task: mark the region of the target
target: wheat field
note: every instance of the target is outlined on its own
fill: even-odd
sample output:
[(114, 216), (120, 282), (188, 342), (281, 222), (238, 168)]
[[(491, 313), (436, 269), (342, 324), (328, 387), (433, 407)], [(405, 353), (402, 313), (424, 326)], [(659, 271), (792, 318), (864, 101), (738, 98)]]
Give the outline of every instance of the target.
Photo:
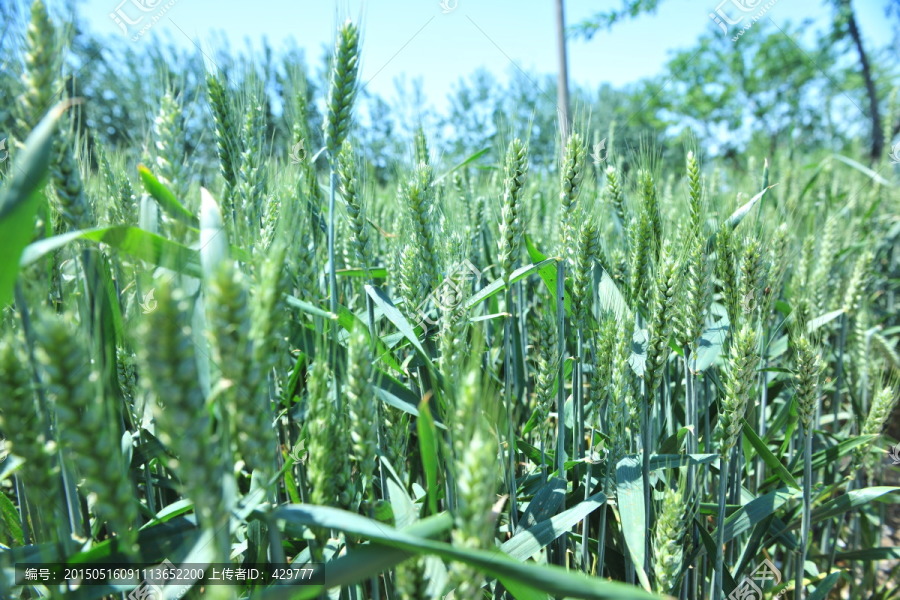
[[(861, 157), (820, 156), (806, 169), (796, 159), (752, 157), (744, 174), (706, 163), (701, 147), (689, 147), (674, 170), (657, 149), (578, 122), (550, 164), (532, 160), (526, 136), (447, 166), (420, 128), (406, 165), (385, 185), (371, 176), (354, 116), (359, 88), (360, 29), (349, 20), (337, 29), (327, 88), (313, 101), (302, 85), (287, 86), (290, 145), (277, 148), (264, 133), (270, 119), (258, 80), (209, 70), (200, 82), (199, 105), (209, 133), (198, 142), (216, 161), (206, 170), (185, 149), (186, 99), (173, 87), (156, 87), (146, 144), (127, 150), (89, 144), (79, 124), (91, 103), (51, 92), (60, 80), (63, 30), (40, 0), (32, 3), (8, 162), (0, 165), (0, 431), (5, 439), (0, 467), (0, 598), (259, 598), (412, 599), (896, 598), (900, 550), (886, 533), (897, 524), (899, 448), (883, 431), (898, 400), (899, 173), (889, 157), (865, 167)], [(25, 565), (62, 565), (77, 571), (107, 565), (143, 567), (170, 563), (193, 575), (152, 589), (144, 571), (99, 583), (25, 578)], [(223, 563), (291, 571), (287, 581), (238, 579), (216, 586), (209, 566)], [(319, 124), (305, 117), (320, 99), (326, 108)], [(591, 148), (599, 134), (613, 151), (603, 158)]]

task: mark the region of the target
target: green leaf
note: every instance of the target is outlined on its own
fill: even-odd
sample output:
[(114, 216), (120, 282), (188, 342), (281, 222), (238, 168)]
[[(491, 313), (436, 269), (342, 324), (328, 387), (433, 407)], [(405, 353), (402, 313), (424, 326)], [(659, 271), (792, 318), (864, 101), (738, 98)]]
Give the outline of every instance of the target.
[[(543, 548), (562, 535), (590, 514), (606, 504), (607, 498), (603, 493), (597, 493), (573, 507), (538, 524), (518, 533), (501, 545), (500, 549), (515, 559), (525, 560), (533, 556)], [(564, 481), (560, 479), (556, 481)]]
[(340, 269), (336, 271), (336, 274), (340, 276), (360, 278), (370, 276), (376, 279), (387, 279), (387, 269), (383, 267), (375, 267), (369, 269), (368, 272), (362, 268), (350, 268)]
[(4, 528), (9, 535), (4, 537), (6, 545), (16, 545), (20, 546), (24, 544), (23, 532), (21, 526), (18, 512), (15, 506), (12, 502), (2, 490), (0, 490), (0, 517), (2, 517)]
[[(362, 332), (365, 336), (367, 341), (371, 341), (369, 328), (359, 317), (343, 305), (339, 305), (337, 314), (332, 313), (311, 303), (292, 296), (286, 295), (285, 297), (287, 304), (313, 316), (337, 322), (347, 333), (357, 330)], [(403, 373), (402, 366), (398, 363), (388, 347), (380, 337), (376, 337), (375, 344), (377, 354), (376, 358), (399, 373)], [(341, 339), (346, 342), (346, 334)]]
[(391, 300), (380, 288), (368, 284), (364, 286), (366, 292), (383, 312), (384, 316), (395, 325), (400, 332), (419, 352), (429, 365), (430, 359), (418, 339), (412, 326), (405, 317), (395, 306)]
[(515, 599), (516, 600), (548, 600), (548, 595), (534, 590), (523, 584), (507, 579), (505, 582), (505, 586)]
[[(372, 542), (368, 544), (354, 546), (352, 551), (328, 562), (324, 568), (325, 579), (332, 587), (345, 587), (370, 579), (413, 556), (418, 553)], [(420, 538), (435, 538), (445, 534), (452, 528), (452, 519), (447, 512), (439, 515), (425, 518), (399, 530), (402, 532)], [(277, 586), (268, 589), (252, 597), (262, 600), (277, 600), (286, 599), (297, 600), (318, 598), (324, 586), (304, 586), (299, 589), (291, 586)]]
[[(557, 268), (556, 263), (561, 259), (557, 257), (548, 258), (536, 248), (527, 233), (525, 237), (526, 248), (533, 263), (537, 263), (543, 265), (539, 271), (539, 275), (544, 282), (550, 292), (551, 297), (556, 297), (557, 289)], [(565, 286), (564, 293), (564, 304), (566, 315), (571, 315), (571, 293), (567, 286)]]
[(439, 491), (437, 482), (438, 474), (438, 461), (437, 430), (428, 403), (430, 396), (426, 396), (419, 405), (419, 417), (417, 421), (417, 429), (419, 440), (420, 453), (426, 478), (428, 506), (431, 514), (437, 514), (437, 499)]
[(727, 319), (709, 327), (703, 332), (699, 341), (697, 349), (691, 360), (691, 368), (698, 372), (704, 371), (714, 364), (717, 358), (721, 355), (728, 330)]
[(541, 487), (528, 503), (528, 507), (519, 522), (516, 530), (517, 534), (521, 531), (534, 526), (539, 522), (556, 515), (559, 510), (565, 503), (566, 480), (558, 477), (553, 477)]
[(11, 302), (15, 285), (20, 269), (20, 256), (33, 235), (36, 215), (43, 198), (41, 191), (49, 167), (57, 121), (72, 102), (60, 103), (51, 109), (26, 139), (23, 150), (13, 162), (11, 169), (12, 173), (9, 185), (0, 195), (0, 253), (3, 257), (3, 263), (0, 267), (0, 311)]
[(770, 450), (764, 441), (760, 439), (748, 422), (742, 418), (742, 430), (746, 440), (750, 443), (765, 463), (778, 477), (785, 484), (796, 489), (801, 489), (800, 485), (786, 467)]
[(210, 192), (205, 188), (201, 186), (200, 229), (200, 257), (204, 272), (208, 275), (212, 274), (220, 264), (228, 258), (228, 242), (222, 215), (217, 202)]
[[(862, 436), (858, 436), (845, 440), (837, 445), (818, 452), (814, 453), (812, 459), (812, 467), (813, 471), (819, 470), (826, 465), (833, 464), (843, 457), (849, 454), (858, 447), (866, 445), (879, 437), (878, 435), (866, 435)], [(802, 476), (803, 464), (798, 462), (798, 466), (792, 470), (792, 474), (796, 476)]]
[[(886, 486), (877, 486), (856, 490), (852, 490), (829, 501), (812, 511), (811, 522), (815, 523), (844, 513), (851, 510), (868, 504), (875, 501), (883, 501), (882, 497), (893, 494), (900, 494), (900, 487)], [(800, 521), (798, 517), (788, 526), (791, 528), (800, 526)], [(900, 497), (892, 499), (893, 503), (900, 502)]]
[(841, 572), (837, 571), (830, 574), (817, 586), (813, 593), (812, 593), (807, 596), (807, 600), (825, 600), (828, 596), (829, 593), (841, 576)]
[(286, 296), (286, 301), (288, 305), (295, 307), (308, 314), (325, 319), (336, 321), (339, 319), (338, 315), (326, 310), (320, 308), (308, 302), (304, 301), (292, 296)]
[(747, 202), (736, 210), (726, 221), (727, 226), (733, 229), (737, 227), (743, 220), (754, 206), (761, 200), (770, 189), (772, 189), (776, 185), (771, 185), (754, 196)]
[[(370, 331), (366, 321), (346, 307), (339, 304), (337, 318), (338, 322), (345, 331), (346, 335), (339, 336), (345, 343), (348, 339), (348, 333), (355, 331), (361, 331), (365, 337), (367, 342), (371, 342)], [(403, 373), (403, 369), (381, 337), (376, 336), (375, 342), (376, 352), (376, 359), (382, 362), (399, 373)]]
[[(95, 253), (85, 264), (90, 269), (92, 265), (97, 277), (97, 298), (99, 310), (105, 331), (112, 331), (114, 335), (103, 336), (102, 342), (108, 356), (115, 356), (117, 343), (121, 344), (125, 336), (122, 308), (116, 282), (113, 277), (113, 268), (107, 256), (101, 253)], [(116, 377), (110, 373), (112, 379)], [(113, 363), (112, 370), (116, 369)]]
[(489, 146), (476, 152), (465, 159), (460, 163), (451, 168), (446, 172), (434, 180), (434, 185), (436, 185), (454, 172), (475, 162), (492, 150)]
[(139, 165), (138, 168), (139, 175), (147, 192), (153, 197), (164, 211), (177, 221), (192, 227), (199, 227), (199, 221), (175, 196), (165, 185), (156, 178), (148, 168), (143, 165)]
[[(727, 542), (733, 539), (738, 535), (748, 530), (757, 523), (775, 512), (787, 502), (802, 495), (801, 491), (793, 491), (785, 489), (779, 489), (756, 498), (747, 503), (726, 519), (724, 526), (724, 541)], [(715, 531), (712, 535), (713, 539), (717, 539)]]
[[(183, 556), (194, 546), (200, 537), (200, 533), (194, 522), (183, 517), (176, 517), (166, 522), (143, 528), (138, 534), (138, 545), (141, 550), (141, 559), (151, 563), (160, 562), (169, 557), (174, 563), (179, 556)], [(113, 552), (113, 544), (109, 539), (102, 542), (96, 543), (89, 550), (75, 554), (65, 562), (72, 564), (81, 564), (111, 562), (130, 562), (124, 554)]]
[[(510, 277), (510, 284), (515, 283), (536, 272), (546, 281), (543, 276), (546, 270), (553, 270), (553, 281), (555, 281), (555, 270), (556, 258), (551, 258), (527, 266), (521, 267), (513, 272)], [(476, 306), (480, 303), (504, 291), (506, 287), (502, 279), (498, 279), (488, 285), (475, 294), (466, 301), (466, 308), (470, 309)]]
[[(626, 318), (632, 319), (631, 310), (624, 296), (611, 276), (603, 269), (598, 289), (598, 301), (601, 308), (614, 314), (617, 322), (622, 323)], [(555, 287), (555, 269), (553, 275)]]
[(629, 358), (629, 363), (635, 375), (642, 377), (646, 368), (647, 350), (649, 339), (647, 329), (643, 328), (639, 329), (636, 328), (633, 333), (632, 342), (632, 352)]
[[(444, 543), (422, 538), (349, 512), (334, 508), (301, 504), (281, 507), (273, 512), (272, 517), (292, 524), (334, 529), (359, 536), (377, 543), (417, 554), (433, 554), (446, 560), (459, 561), (475, 567), (490, 577), (496, 578), (507, 588), (539, 590), (553, 595), (598, 600), (645, 600), (659, 597), (625, 584), (609, 582), (553, 566), (516, 561), (499, 550), (482, 550), (462, 549)], [(322, 592), (321, 587), (294, 591), (292, 598), (311, 598)], [(452, 519), (445, 513), (431, 518), (438, 519), (448, 530), (452, 525)], [(342, 585), (329, 575), (326, 569), (326, 579), (330, 586)], [(286, 596), (271, 596), (278, 599)]]
[(679, 468), (690, 464), (697, 465), (710, 464), (718, 460), (718, 454), (673, 454), (665, 455), (659, 454), (650, 456), (650, 470), (653, 471), (663, 469)]
[(812, 332), (840, 316), (845, 312), (843, 308), (822, 315), (808, 322), (807, 327), (807, 332)]
[[(753, 197), (747, 202), (732, 213), (723, 225), (734, 229), (739, 225), (750, 212), (755, 205), (761, 200), (767, 192), (778, 184), (774, 184), (764, 189)], [(717, 233), (713, 233), (707, 238), (706, 247), (707, 253), (712, 253), (716, 246)]]
[(120, 225), (109, 227), (75, 231), (48, 238), (31, 244), (23, 252), (20, 263), (23, 267), (33, 263), (45, 255), (76, 240), (81, 240), (105, 244), (148, 263), (194, 277), (201, 277), (202, 271), (198, 252), (178, 243), (136, 227)]
[(395, 526), (402, 529), (414, 523), (419, 520), (420, 512), (420, 508), (413, 501), (400, 481), (392, 469), (388, 472), (393, 476), (385, 478), (391, 511), (390, 520), (378, 519), (384, 522), (390, 523), (393, 522)]
[(649, 534), (645, 520), (643, 482), (640, 456), (625, 456), (616, 466), (617, 493), (617, 503), (622, 524), (627, 524), (623, 529), (623, 536), (625, 540), (628, 552), (639, 579), (645, 589), (650, 590), (649, 578), (644, 570), (645, 556), (645, 543)]
[(888, 187), (893, 187), (891, 182), (880, 175), (871, 169), (854, 160), (842, 155), (834, 154), (832, 158), (844, 163), (860, 172), (879, 184)]
[[(869, 561), (892, 560), (900, 559), (900, 546), (892, 547), (880, 547), (841, 552), (837, 552), (834, 557), (834, 561)], [(820, 555), (812, 558), (829, 560), (831, 555)]]
[(658, 454), (662, 455), (667, 454), (675, 454), (679, 453), (683, 445), (684, 440), (689, 433), (689, 429), (686, 427), (682, 427), (674, 434), (665, 439), (658, 447)]
[[(527, 443), (521, 439), (516, 439), (516, 445), (517, 449), (530, 459), (533, 463), (537, 465), (541, 464), (541, 454), (540, 449)], [(554, 460), (555, 454), (553, 450), (545, 449), (544, 455), (545, 461), (549, 464), (554, 464)]]

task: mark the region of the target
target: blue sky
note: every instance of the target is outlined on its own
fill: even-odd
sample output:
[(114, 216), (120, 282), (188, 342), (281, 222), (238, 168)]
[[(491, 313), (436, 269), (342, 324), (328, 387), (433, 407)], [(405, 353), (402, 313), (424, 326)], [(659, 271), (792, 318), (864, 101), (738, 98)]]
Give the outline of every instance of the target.
[[(409, 81), (420, 77), (429, 104), (441, 110), (456, 81), (483, 66), (503, 79), (513, 64), (529, 72), (556, 73), (554, 0), (221, 0), (142, 0), (150, 6), (169, 7), (145, 35), (130, 43), (141, 45), (156, 43), (154, 35), (186, 47), (196, 44), (207, 50), (222, 47), (224, 37), (232, 48), (241, 49), (265, 36), (276, 51), (292, 43), (305, 50), (309, 64), (315, 68), (321, 63), (324, 48), (331, 45), (336, 24), (348, 16), (363, 21), (362, 79), (370, 90), (388, 99), (396, 96), (395, 80), (402, 75)], [(665, 0), (657, 13), (616, 25), (612, 32), (601, 32), (590, 41), (572, 40), (569, 46), (570, 79), (573, 85), (596, 86), (605, 82), (618, 86), (660, 72), (671, 51), (691, 46), (704, 31), (718, 31), (709, 17), (722, 0)], [(92, 32), (130, 38), (141, 25), (132, 26), (126, 36), (110, 16), (115, 11), (135, 21), (142, 13), (127, 0), (81, 0), (80, 15)], [(831, 9), (819, 1), (777, 0), (765, 17), (780, 25), (812, 18), (815, 27), (827, 23)], [(855, 5), (863, 34), (870, 48), (887, 43), (892, 33), (882, 13), (882, 1), (856, 0)], [(620, 0), (603, 1), (570, 0), (566, 3), (567, 21), (571, 24), (602, 9), (620, 6)], [(444, 14), (441, 1), (450, 10)]]

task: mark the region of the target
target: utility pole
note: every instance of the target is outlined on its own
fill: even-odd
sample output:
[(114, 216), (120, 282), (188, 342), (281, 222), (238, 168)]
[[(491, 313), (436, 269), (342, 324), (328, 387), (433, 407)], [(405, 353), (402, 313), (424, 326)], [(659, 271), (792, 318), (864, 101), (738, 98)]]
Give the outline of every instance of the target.
[(559, 114), (561, 136), (563, 146), (566, 143), (571, 125), (569, 117), (569, 98), (567, 52), (565, 29), (564, 0), (556, 0), (556, 11), (558, 54), (558, 85), (557, 106)]

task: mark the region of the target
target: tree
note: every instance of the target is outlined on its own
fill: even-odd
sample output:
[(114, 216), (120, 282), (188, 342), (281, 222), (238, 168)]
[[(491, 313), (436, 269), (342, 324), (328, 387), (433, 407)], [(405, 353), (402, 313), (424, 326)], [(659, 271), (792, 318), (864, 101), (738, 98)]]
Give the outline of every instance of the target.
[(868, 56), (864, 47), (856, 17), (851, 0), (833, 0), (836, 8), (835, 27), (835, 36), (849, 36), (856, 50), (869, 103), (869, 117), (871, 121), (871, 130), (872, 142), (870, 154), (873, 161), (878, 160), (882, 155), (884, 148), (884, 138), (879, 106), (878, 96)]
[(589, 40), (599, 31), (603, 29), (607, 30), (620, 21), (630, 18), (634, 18), (646, 13), (653, 13), (657, 10), (661, 0), (622, 0), (622, 8), (606, 11), (602, 11), (572, 26), (570, 31), (576, 35)]

